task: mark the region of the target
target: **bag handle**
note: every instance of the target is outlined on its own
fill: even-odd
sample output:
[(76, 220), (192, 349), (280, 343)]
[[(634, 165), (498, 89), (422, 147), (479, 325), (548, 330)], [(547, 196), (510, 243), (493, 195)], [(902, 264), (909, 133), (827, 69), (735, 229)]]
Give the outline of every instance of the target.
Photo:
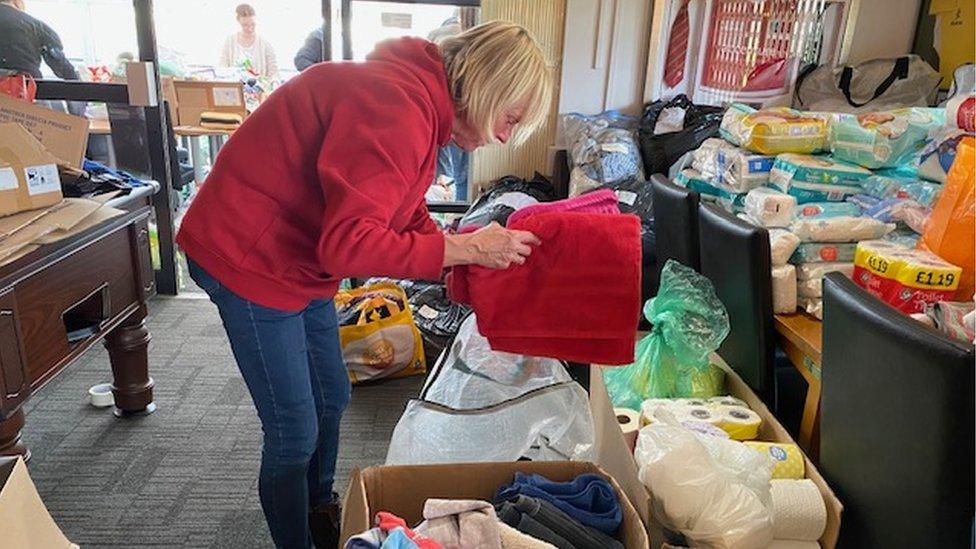
[(842, 72), (839, 87), (848, 102), (852, 107), (859, 108), (878, 98), (887, 91), (896, 80), (908, 78), (910, 60), (908, 56), (904, 56), (897, 59), (891, 72), (887, 77), (876, 89), (872, 97), (868, 100), (862, 103), (855, 102), (852, 97), (850, 88), (853, 76), (853, 68), (849, 66), (845, 66)]

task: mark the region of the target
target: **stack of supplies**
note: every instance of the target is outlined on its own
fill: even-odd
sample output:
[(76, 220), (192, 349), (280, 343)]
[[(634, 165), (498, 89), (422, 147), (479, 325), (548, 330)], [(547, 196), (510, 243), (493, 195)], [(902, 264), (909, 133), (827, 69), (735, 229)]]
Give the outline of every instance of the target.
[(962, 270), (931, 253), (921, 250), (904, 248), (892, 243), (883, 241), (866, 241), (858, 244), (855, 256), (853, 278), (857, 284), (896, 308), (906, 313), (922, 313), (928, 304), (951, 300), (959, 285)]
[(795, 197), (800, 204), (811, 202), (842, 201), (850, 196), (858, 194), (861, 190), (861, 182), (871, 176), (871, 172), (862, 167), (840, 161), (829, 156), (814, 156), (791, 153), (785, 153), (778, 156), (770, 174), (770, 185), (779, 190)]
[(945, 125), (945, 109), (915, 108), (904, 108), (891, 111), (859, 114), (840, 114), (830, 126), (830, 144), (831, 152), (835, 158), (871, 169), (888, 168), (903, 166), (912, 162), (922, 149), (929, 133), (932, 129)]
[(839, 272), (848, 277), (853, 277), (854, 263), (832, 262), (822, 262), (797, 265), (797, 299), (799, 308), (822, 320), (822, 280), (825, 275), (832, 272)]
[(733, 104), (729, 108), (723, 118), (720, 130), (722, 137), (733, 144), (761, 154), (772, 155), (789, 152), (809, 154), (820, 152), (826, 148), (828, 136), (828, 123), (826, 117), (821, 117), (787, 108), (775, 108), (758, 111), (742, 104)]

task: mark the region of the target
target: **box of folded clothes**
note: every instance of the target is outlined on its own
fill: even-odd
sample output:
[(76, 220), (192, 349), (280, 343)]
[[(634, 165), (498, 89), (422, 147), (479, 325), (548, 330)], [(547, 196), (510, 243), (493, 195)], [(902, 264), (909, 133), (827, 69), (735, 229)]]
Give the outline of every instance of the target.
[[(727, 433), (725, 423), (711, 421), (710, 416), (747, 407), (742, 420), (751, 425), (751, 432), (742, 445), (769, 455), (775, 464), (771, 471), (772, 479), (763, 481), (759, 471), (747, 469), (759, 456), (741, 451), (725, 456), (731, 460), (728, 464), (742, 469), (736, 478), (743, 483), (712, 493), (708, 500), (700, 499), (698, 489), (705, 489), (722, 478), (726, 473), (709, 476), (709, 457), (692, 455), (687, 440), (657, 438), (653, 458), (660, 470), (648, 471), (647, 480), (657, 481), (660, 489), (647, 488), (641, 480), (641, 469), (621, 429), (604, 438), (599, 464), (619, 481), (625, 493), (638, 503), (636, 507), (647, 528), (652, 545), (657, 547), (666, 541), (677, 548), (683, 545), (664, 530), (660, 516), (655, 515), (655, 501), (674, 519), (686, 518), (684, 526), (698, 526), (697, 536), (706, 537), (711, 532), (713, 542), (732, 541), (749, 546), (750, 535), (761, 536), (760, 529), (729, 531), (726, 527), (733, 524), (755, 526), (764, 520), (755, 500), (742, 489), (759, 480), (769, 487), (773, 506), (771, 512), (773, 547), (822, 548), (832, 549), (837, 543), (843, 506), (808, 457), (801, 452), (789, 434), (749, 386), (714, 353), (710, 361), (725, 372), (725, 397), (710, 399), (676, 399), (669, 410), (687, 429), (716, 436), (723, 443), (708, 447), (708, 451), (729, 451), (726, 441), (744, 438)], [(616, 423), (622, 412), (613, 408), (602, 376), (594, 369), (590, 386), (591, 407), (595, 427)], [(661, 406), (665, 399), (656, 399), (643, 403), (639, 421), (646, 426), (648, 420), (644, 416), (647, 409)], [(722, 516), (703, 516), (707, 507), (721, 507), (725, 503)], [(621, 459), (610, 459), (609, 449), (616, 449)], [(639, 438), (636, 442), (640, 455), (642, 442)], [(681, 472), (666, 479), (660, 475)], [(652, 446), (646, 438), (644, 452)], [(687, 413), (678, 409), (682, 404), (688, 408)], [(686, 481), (693, 477), (697, 481), (689, 485)], [(666, 491), (672, 494), (667, 498), (661, 494)], [(649, 496), (642, 500), (641, 491)]]
[(409, 542), (420, 547), (481, 547), (514, 548), (578, 547), (644, 549), (649, 547), (646, 532), (639, 516), (615, 480), (592, 463), (552, 461), (394, 466), (380, 466), (354, 471), (345, 499), (342, 520), (342, 547), (361, 548), (376, 547), (397, 541)]

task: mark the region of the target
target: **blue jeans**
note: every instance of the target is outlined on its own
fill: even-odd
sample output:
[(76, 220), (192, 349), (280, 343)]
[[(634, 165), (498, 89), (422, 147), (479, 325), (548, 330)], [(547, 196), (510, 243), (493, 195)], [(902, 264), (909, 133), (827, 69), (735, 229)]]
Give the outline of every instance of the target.
[(285, 312), (261, 306), (235, 295), (190, 259), (189, 268), (190, 276), (208, 295), (217, 306), (237, 363), (254, 402), (263, 430), (263, 444), (259, 483), (260, 502), (277, 548), (312, 548), (307, 512), (313, 507), (333, 502), (333, 485), (339, 438), (340, 418), (350, 398), (350, 383), (341, 353), (336, 312), (332, 301), (316, 300), (300, 312)]

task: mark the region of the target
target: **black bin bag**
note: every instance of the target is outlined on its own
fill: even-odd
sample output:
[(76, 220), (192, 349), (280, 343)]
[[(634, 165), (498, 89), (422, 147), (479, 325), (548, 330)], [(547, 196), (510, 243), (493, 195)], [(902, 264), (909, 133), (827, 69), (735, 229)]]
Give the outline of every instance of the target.
[[(668, 101), (660, 100), (646, 105), (638, 130), (638, 138), (645, 172), (648, 176), (659, 173), (667, 174), (670, 167), (686, 152), (698, 148), (705, 139), (718, 135), (724, 109), (720, 107), (693, 104), (683, 93)], [(654, 134), (661, 113), (666, 109), (684, 109), (683, 129), (667, 133)]]

